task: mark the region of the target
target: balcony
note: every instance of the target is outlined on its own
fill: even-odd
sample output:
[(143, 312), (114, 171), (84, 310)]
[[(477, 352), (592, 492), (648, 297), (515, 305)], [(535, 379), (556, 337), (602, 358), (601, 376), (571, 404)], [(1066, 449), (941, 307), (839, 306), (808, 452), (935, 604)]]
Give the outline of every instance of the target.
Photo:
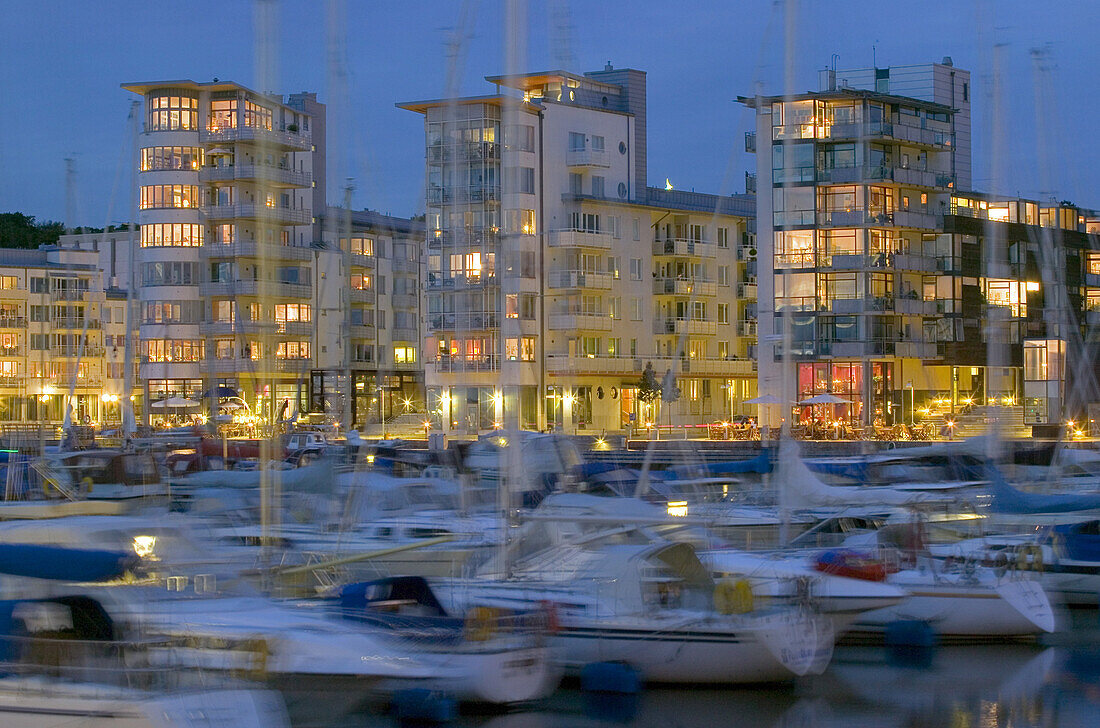
[(594, 249), (607, 250), (611, 248), (613, 239), (610, 233), (570, 229), (552, 231), (549, 237), (549, 247)]
[(239, 320), (237, 321), (207, 321), (199, 324), (199, 331), (202, 336), (223, 336), (253, 334), (258, 335), (312, 336), (313, 332), (313, 323), (306, 321), (257, 321)]
[(893, 223), (894, 227), (925, 229), (936, 229), (938, 222), (937, 216), (919, 211), (903, 209), (898, 209), (893, 214)]
[(933, 359), (937, 357), (937, 348), (935, 343), (919, 342), (897, 342), (895, 345), (895, 355), (902, 358)]
[(377, 256), (358, 253), (350, 253), (349, 256), (350, 267), (369, 268), (373, 269), (377, 267)]
[(713, 281), (696, 279), (692, 280), (677, 278), (658, 277), (653, 280), (653, 295), (669, 295), (685, 297), (711, 297), (717, 295), (717, 286)]
[(848, 184), (860, 182), (893, 181), (899, 184), (922, 187), (947, 187), (942, 182), (950, 181), (950, 177), (942, 173), (899, 166), (870, 166), (854, 167), (818, 168), (817, 173), (818, 183), (831, 184)]
[[(104, 356), (105, 352), (105, 348), (100, 345), (87, 345), (83, 347), (74, 345), (61, 345), (50, 348), (51, 356), (59, 358), (94, 357)], [(5, 355), (8, 350), (0, 349), (0, 355)]]
[(894, 312), (896, 304), (896, 299), (888, 296), (870, 296), (865, 298), (857, 297), (835, 297), (824, 301), (825, 306), (824, 310), (839, 314), (852, 314), (882, 312)]
[(73, 384), (75, 378), (75, 385), (77, 389), (102, 388), (104, 379), (100, 376), (85, 376), (77, 377), (70, 375), (60, 375), (52, 377), (48, 380), (50, 385), (56, 388), (67, 389)]
[(609, 290), (612, 286), (613, 278), (611, 274), (605, 273), (594, 273), (572, 270), (550, 270), (549, 275), (549, 289), (580, 289)]
[(419, 300), (417, 294), (395, 294), (390, 295), (391, 305), (395, 308), (409, 310), (414, 310), (418, 308)]
[(51, 299), (54, 301), (83, 301), (87, 300), (88, 290), (84, 289), (55, 288), (51, 293)]
[[(20, 346), (8, 346), (6, 347), (0, 347), (0, 357), (17, 357), (23, 355), (23, 348)], [(87, 348), (91, 349), (94, 347), (89, 347)]]
[(757, 335), (757, 326), (758, 322), (754, 320), (742, 320), (737, 322), (737, 335), (741, 337), (752, 337)]
[(21, 316), (17, 316), (15, 317), (0, 317), (0, 329), (25, 329), (27, 324), (26, 318)]
[(349, 288), (348, 290), (350, 303), (371, 304), (375, 304), (377, 300), (377, 295), (374, 289)]
[(933, 272), (936, 270), (935, 259), (929, 256), (901, 253), (893, 255), (892, 266), (895, 270), (923, 272), (921, 273)]
[(675, 318), (664, 318), (655, 320), (653, 332), (657, 334), (674, 334), (679, 335), (686, 334), (713, 335), (717, 333), (717, 324), (713, 321)]
[[(1090, 273), (1086, 272), (1084, 276), (1084, 281), (1086, 286), (1093, 287), (1100, 287), (1100, 273)], [(1005, 277), (1012, 277), (1010, 276), (1002, 276)]]
[(288, 225), (308, 225), (313, 223), (312, 211), (308, 210), (256, 204), (219, 205), (207, 205), (200, 209), (208, 221), (243, 219), (249, 219)]
[(394, 326), (392, 330), (392, 335), (391, 337), (394, 342), (418, 342), (420, 335), (418, 329), (401, 326)]
[(688, 257), (700, 258), (707, 257), (711, 258), (716, 257), (716, 246), (713, 242), (695, 241), (683, 238), (672, 238), (664, 240), (655, 240), (651, 250), (654, 256)]
[(612, 327), (612, 319), (609, 315), (596, 313), (560, 313), (548, 315), (548, 329), (558, 331), (610, 331)]
[(427, 191), (427, 202), (434, 205), (471, 202), (475, 203), (484, 202), (495, 202), (501, 200), (501, 190), (500, 185), (476, 184), (472, 185), (437, 187), (429, 187)]
[(199, 181), (207, 183), (224, 181), (245, 180), (254, 180), (268, 183), (276, 187), (295, 188), (305, 188), (312, 187), (312, 173), (271, 165), (231, 165), (226, 167), (205, 166), (199, 170)]
[(271, 281), (263, 282), (255, 280), (238, 280), (236, 281), (200, 282), (199, 287), (200, 295), (204, 297), (216, 296), (221, 297), (270, 295), (270, 296), (296, 298), (312, 298), (312, 286), (308, 284), (292, 283)]
[(438, 142), (429, 145), (427, 149), (427, 159), (432, 165), (437, 165), (443, 162), (456, 161), (473, 161), (496, 160), (500, 159), (500, 146), (492, 142), (474, 142), (445, 144)]
[[(836, 140), (872, 138), (887, 138), (920, 146), (948, 148), (952, 146), (952, 141), (948, 126), (945, 123), (943, 131), (932, 128), (923, 128), (918, 125), (907, 123), (896, 117), (892, 122), (840, 123), (817, 126), (818, 138)], [(812, 130), (814, 126), (806, 125)]]
[(573, 168), (606, 168), (610, 166), (610, 157), (606, 150), (585, 149), (581, 150), (569, 150), (566, 155), (566, 162), (568, 167)]
[(70, 317), (59, 317), (53, 319), (53, 328), (60, 329), (83, 330), (85, 327), (89, 329), (97, 329), (101, 328), (101, 324), (100, 320)]
[(757, 284), (754, 282), (739, 282), (737, 285), (737, 297), (740, 299), (757, 299)]
[(458, 330), (483, 331), (495, 329), (499, 326), (497, 314), (489, 312), (469, 312), (461, 313), (431, 314), (428, 319), (429, 328), (435, 331), (451, 331)]
[(391, 266), (394, 273), (419, 273), (420, 269), (419, 260), (411, 260), (403, 258), (393, 259)]
[(936, 303), (934, 300), (928, 301), (917, 299), (900, 297), (894, 300), (894, 311), (899, 314), (908, 315), (936, 315)]
[(933, 188), (933, 187), (948, 186), (937, 184), (944, 175), (933, 171), (923, 170), (899, 166), (892, 168), (891, 178), (896, 182), (904, 185)]
[(373, 340), (377, 338), (377, 329), (373, 324), (351, 323), (349, 332), (352, 339), (366, 339)]
[(254, 240), (229, 243), (207, 242), (200, 247), (200, 254), (209, 258), (261, 258), (308, 261), (313, 258), (313, 248), (293, 246), (272, 243), (262, 243)]
[(488, 372), (500, 370), (500, 362), (496, 357), (486, 356), (482, 357), (440, 357), (430, 364), (436, 373), (470, 372)]
[(652, 363), (655, 371), (660, 374), (670, 370), (677, 375), (736, 377), (734, 376), (752, 376), (755, 370), (755, 363), (748, 359), (688, 358), (662, 357), (622, 357), (600, 356), (589, 357), (582, 356), (548, 356), (546, 360), (547, 371), (556, 375), (607, 375), (620, 376), (642, 374), (647, 363)]
[(231, 127), (203, 128), (199, 130), (199, 143), (215, 143), (248, 142), (280, 147), (296, 151), (312, 151), (311, 133), (307, 130), (292, 131), (288, 130), (270, 130), (246, 126)]

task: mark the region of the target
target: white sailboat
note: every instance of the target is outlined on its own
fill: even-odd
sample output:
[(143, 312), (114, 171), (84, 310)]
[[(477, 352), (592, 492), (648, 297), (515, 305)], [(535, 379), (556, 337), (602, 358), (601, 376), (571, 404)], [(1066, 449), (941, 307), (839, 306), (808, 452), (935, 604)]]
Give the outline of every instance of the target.
[(508, 578), (489, 567), (474, 580), (450, 581), (439, 586), (446, 604), (530, 611), (548, 603), (555, 605), (559, 630), (551, 638), (567, 671), (575, 674), (591, 663), (612, 662), (628, 664), (645, 681), (676, 683), (746, 683), (780, 680), (823, 671), (831, 657), (834, 639), (831, 621), (809, 610), (770, 607), (756, 609), (732, 583), (715, 583), (688, 543), (642, 542), (625, 538), (622, 543), (594, 545), (555, 545), (511, 566)]

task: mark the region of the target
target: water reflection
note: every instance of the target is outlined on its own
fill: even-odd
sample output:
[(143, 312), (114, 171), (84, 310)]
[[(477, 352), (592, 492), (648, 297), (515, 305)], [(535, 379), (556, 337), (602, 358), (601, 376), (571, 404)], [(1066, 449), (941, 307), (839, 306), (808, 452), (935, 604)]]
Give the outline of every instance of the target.
[[(838, 649), (829, 670), (819, 677), (801, 680), (793, 685), (719, 690), (652, 688), (637, 696), (586, 695), (570, 686), (525, 711), (500, 714), (465, 714), (453, 725), (457, 728), (597, 728), (601, 726), (628, 726), (636, 728), (684, 728), (706, 725), (732, 725), (751, 728), (1075, 728), (1100, 724), (1100, 643), (1067, 641), (1067, 647), (1047, 648), (1036, 645), (941, 647), (925, 655), (898, 654), (880, 647), (848, 647)], [(338, 723), (346, 727), (393, 726), (397, 722), (385, 715), (361, 715)]]

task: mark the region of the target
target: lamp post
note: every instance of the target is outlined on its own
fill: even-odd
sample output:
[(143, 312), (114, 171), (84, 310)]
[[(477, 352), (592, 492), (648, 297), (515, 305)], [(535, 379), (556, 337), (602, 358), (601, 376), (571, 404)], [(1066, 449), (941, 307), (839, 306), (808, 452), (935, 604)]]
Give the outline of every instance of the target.
[(915, 428), (915, 395), (914, 384), (912, 380), (907, 380), (905, 385), (910, 393), (910, 426)]

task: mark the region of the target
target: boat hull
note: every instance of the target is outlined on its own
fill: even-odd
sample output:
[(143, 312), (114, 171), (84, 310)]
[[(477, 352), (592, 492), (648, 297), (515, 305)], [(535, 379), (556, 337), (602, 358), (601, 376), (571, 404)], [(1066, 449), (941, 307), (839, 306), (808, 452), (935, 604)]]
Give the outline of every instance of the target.
[(1023, 580), (1005, 581), (995, 587), (937, 584), (901, 584), (910, 591), (910, 596), (897, 605), (865, 613), (850, 627), (853, 632), (882, 632), (888, 624), (898, 621), (921, 621), (929, 623), (942, 639), (990, 639), (1002, 637), (1032, 637), (1055, 630), (1054, 617), (1050, 603), (1038, 582)]
[(250, 690), (223, 690), (157, 695), (104, 686), (70, 683), (38, 678), (5, 678), (0, 681), (0, 723), (7, 728), (55, 728), (60, 725), (78, 725), (85, 728), (275, 728), (290, 725), (282, 699), (273, 692)]

